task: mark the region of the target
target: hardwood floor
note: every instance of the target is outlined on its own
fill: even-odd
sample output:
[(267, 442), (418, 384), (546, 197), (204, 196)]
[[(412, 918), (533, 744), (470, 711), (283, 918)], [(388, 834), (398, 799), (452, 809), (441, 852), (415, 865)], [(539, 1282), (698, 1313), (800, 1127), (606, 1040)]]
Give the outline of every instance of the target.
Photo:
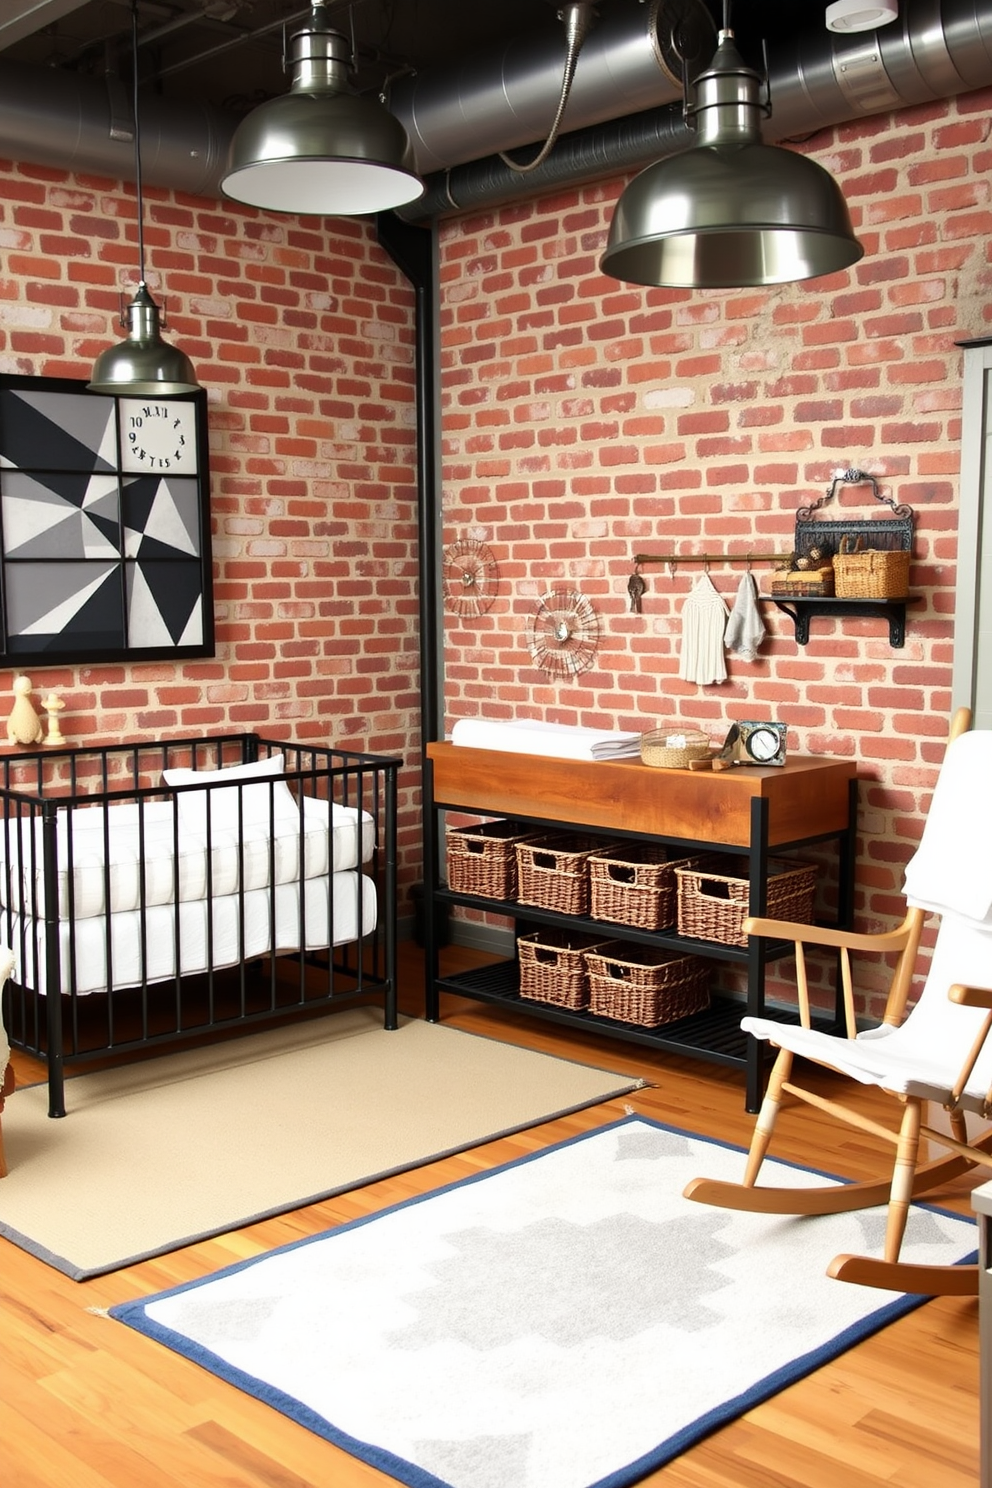
[[(394, 1482), (183, 1359), (98, 1314), (102, 1308), (193, 1279), (231, 1263), (376, 1210), (617, 1118), (627, 1106), (642, 1114), (734, 1142), (747, 1142), (751, 1127), (738, 1072), (583, 1035), (460, 1000), (444, 1001), (444, 1023), (644, 1078), (650, 1084), (635, 1093), (388, 1180), (91, 1281), (77, 1284), (0, 1239), (0, 1481), (8, 1488), (259, 1488), (382, 1488)], [(663, 1488), (941, 1488), (974, 1488), (978, 1475), (978, 1304), (966, 1299), (939, 1299), (925, 1305), (715, 1434), (643, 1482)], [(785, 1111), (775, 1152), (859, 1178), (876, 1171), (870, 1139), (808, 1112)], [(403, 946), (402, 1003), (415, 1016), (422, 1009), (423, 971), (418, 951)], [(941, 1197), (951, 1206), (970, 1213), (967, 1183)], [(20, 1082), (42, 1077), (35, 1061), (14, 1056)], [(452, 965), (485, 959), (454, 948)]]

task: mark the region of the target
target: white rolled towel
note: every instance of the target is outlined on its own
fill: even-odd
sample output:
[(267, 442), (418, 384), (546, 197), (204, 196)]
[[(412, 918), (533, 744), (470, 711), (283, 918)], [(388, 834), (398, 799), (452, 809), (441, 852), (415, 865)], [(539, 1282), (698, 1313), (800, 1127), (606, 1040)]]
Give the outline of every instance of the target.
[(640, 734), (545, 723), (539, 720), (512, 720), (460, 719), (454, 725), (451, 737), (453, 744), (500, 751), (564, 758), (593, 760), (630, 758), (639, 754)]

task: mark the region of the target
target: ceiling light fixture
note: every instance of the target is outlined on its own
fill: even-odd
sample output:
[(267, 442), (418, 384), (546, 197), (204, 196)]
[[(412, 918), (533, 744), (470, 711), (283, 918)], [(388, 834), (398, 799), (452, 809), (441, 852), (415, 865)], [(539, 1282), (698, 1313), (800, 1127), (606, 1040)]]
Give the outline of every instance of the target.
[(760, 114), (771, 114), (767, 80), (743, 63), (729, 27), (729, 2), (724, 0), (723, 26), (713, 61), (694, 81), (694, 101), (690, 103), (688, 86), (683, 106), (687, 125), (697, 130), (696, 142), (682, 152), (654, 163), (632, 180), (617, 202), (601, 269), (618, 280), (653, 286), (723, 288), (766, 285), (807, 279), (844, 269), (860, 259), (865, 251), (854, 235), (846, 204), (837, 183), (817, 162), (796, 152), (762, 143)]
[(323, 0), (314, 0), (308, 25), (291, 38), (292, 83), (289, 94), (263, 102), (240, 123), (232, 139), (221, 188), (228, 197), (263, 209), (305, 215), (351, 216), (382, 211), (408, 203), (423, 194), (424, 186), (413, 169), (407, 131), (382, 102), (353, 93), (347, 78), (352, 53), (346, 38), (327, 24)]
[(131, 302), (121, 313), (121, 324), (129, 330), (126, 339), (98, 355), (88, 386), (92, 391), (104, 393), (176, 395), (195, 391), (199, 386), (192, 363), (185, 353), (161, 340), (159, 308), (146, 286), (143, 223), (143, 204), (138, 93), (137, 0), (132, 0), (133, 137), (134, 141), (139, 263), (139, 284)]
[(845, 33), (872, 30), (888, 24), (899, 17), (898, 0), (876, 0), (875, 4), (867, 0), (836, 0), (826, 7), (825, 18), (826, 28), (832, 32)]

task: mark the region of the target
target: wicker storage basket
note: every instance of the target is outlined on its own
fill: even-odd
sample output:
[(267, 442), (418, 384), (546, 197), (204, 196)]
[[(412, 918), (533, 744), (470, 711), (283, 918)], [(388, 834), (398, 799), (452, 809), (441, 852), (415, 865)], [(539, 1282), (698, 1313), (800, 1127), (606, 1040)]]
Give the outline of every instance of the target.
[(642, 735), (640, 742), (640, 753), (642, 762), (650, 766), (676, 769), (687, 768), (691, 760), (704, 758), (712, 751), (709, 737), (699, 729), (676, 722), (670, 722)]
[(449, 888), (454, 892), (507, 900), (514, 899), (517, 889), (517, 861), (515, 849), (517, 843), (531, 839), (535, 834), (526, 832), (519, 824), (509, 821), (500, 820), (463, 827), (448, 828), (446, 834), (447, 871)]
[(696, 956), (675, 954), (653, 947), (629, 945), (617, 940), (584, 953), (589, 976), (589, 1012), (618, 1021), (653, 1027), (688, 1017), (706, 1008), (709, 1003), (708, 981), (709, 971), (705, 961)]
[[(748, 912), (749, 888), (748, 879), (738, 875), (739, 860), (715, 855), (698, 861), (686, 868), (677, 867), (678, 934), (732, 945), (747, 946), (747, 937), (740, 928)], [(816, 865), (790, 859), (769, 859), (765, 913), (771, 917), (804, 923), (812, 921), (817, 871)]]
[(833, 597), (835, 593), (835, 575), (833, 563), (804, 570), (791, 570), (778, 573), (771, 580), (770, 591), (772, 596), (793, 597)]
[(605, 845), (601, 839), (569, 833), (553, 833), (516, 845), (518, 876), (517, 897), (519, 903), (568, 914), (583, 915), (589, 911), (589, 885), (587, 862), (592, 853), (602, 849)]
[(844, 538), (841, 544), (841, 550), (834, 558), (834, 584), (836, 598), (904, 599), (908, 595), (911, 552), (887, 549), (868, 549), (854, 544), (850, 538)]
[(592, 934), (548, 928), (517, 938), (520, 997), (545, 1002), (575, 1010), (585, 1010), (589, 1001), (589, 983), (584, 954), (593, 947), (604, 943), (601, 938)]
[(593, 918), (650, 930), (657, 930), (676, 924), (677, 883), (675, 875), (675, 864), (686, 866), (695, 860), (687, 857), (673, 859), (663, 846), (647, 843), (631, 843), (618, 848), (597, 852), (588, 859), (590, 894), (590, 913)]

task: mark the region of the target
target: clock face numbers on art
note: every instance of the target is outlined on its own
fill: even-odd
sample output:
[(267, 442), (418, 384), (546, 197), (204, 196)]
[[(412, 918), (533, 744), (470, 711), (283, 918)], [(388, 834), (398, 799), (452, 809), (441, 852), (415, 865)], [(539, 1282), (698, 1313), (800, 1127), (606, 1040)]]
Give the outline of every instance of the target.
[(123, 398), (119, 400), (121, 467), (126, 473), (145, 473), (165, 475), (195, 475), (197, 470), (196, 420), (194, 403), (163, 398), (159, 396), (139, 399)]

